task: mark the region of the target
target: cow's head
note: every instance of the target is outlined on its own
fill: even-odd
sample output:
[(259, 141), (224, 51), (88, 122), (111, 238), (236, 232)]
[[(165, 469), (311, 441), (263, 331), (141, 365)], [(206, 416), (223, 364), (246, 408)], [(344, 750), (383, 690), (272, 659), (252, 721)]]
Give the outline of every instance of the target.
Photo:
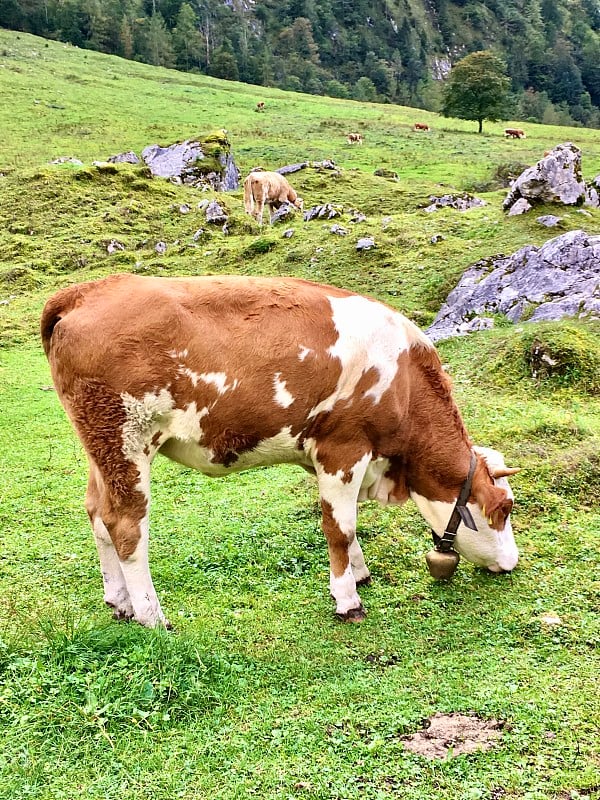
[[(476, 526), (474, 531), (461, 521), (457, 528), (454, 549), (474, 565), (485, 567), (493, 572), (511, 571), (518, 563), (518, 553), (509, 516), (513, 506), (513, 494), (507, 480), (508, 476), (515, 474), (519, 470), (506, 467), (503, 457), (500, 453), (489, 448), (474, 447), (477, 461), (473, 475), (470, 496), (466, 504)], [(454, 508), (454, 503), (428, 499), (411, 491), (412, 497), (423, 515), (438, 536), (442, 537)]]

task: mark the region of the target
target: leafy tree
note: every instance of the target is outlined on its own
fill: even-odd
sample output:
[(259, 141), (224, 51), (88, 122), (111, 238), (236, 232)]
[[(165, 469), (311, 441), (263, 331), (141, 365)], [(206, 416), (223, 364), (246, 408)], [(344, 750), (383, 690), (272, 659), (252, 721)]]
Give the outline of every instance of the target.
[(482, 133), (484, 119), (494, 121), (499, 119), (506, 110), (510, 81), (506, 74), (506, 65), (500, 58), (490, 51), (476, 51), (462, 59), (452, 68), (447, 82), (444, 88), (442, 110), (444, 116), (478, 121), (478, 133)]

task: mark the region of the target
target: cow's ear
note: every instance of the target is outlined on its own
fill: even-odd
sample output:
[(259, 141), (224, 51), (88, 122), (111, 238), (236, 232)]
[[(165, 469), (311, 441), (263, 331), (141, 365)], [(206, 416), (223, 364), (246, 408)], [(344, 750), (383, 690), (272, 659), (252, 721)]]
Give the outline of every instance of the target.
[(497, 530), (501, 530), (504, 528), (506, 521), (512, 510), (513, 506), (513, 502), (511, 498), (506, 498), (500, 502), (497, 507), (491, 510), (488, 510), (488, 522), (493, 529)]
[(488, 524), (494, 529), (499, 531), (503, 529), (507, 518), (512, 511), (513, 501), (508, 495), (506, 490), (493, 484), (484, 482), (478, 482), (473, 488), (473, 496)]

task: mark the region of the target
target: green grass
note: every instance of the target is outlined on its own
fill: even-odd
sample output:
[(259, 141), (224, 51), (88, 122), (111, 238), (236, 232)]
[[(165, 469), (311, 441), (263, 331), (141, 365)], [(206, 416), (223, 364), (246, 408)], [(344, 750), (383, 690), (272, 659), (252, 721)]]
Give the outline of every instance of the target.
[[(334, 283), (380, 297), (426, 326), (464, 269), (475, 260), (550, 238), (534, 217), (505, 218), (494, 174), (503, 163), (532, 163), (551, 145), (571, 139), (581, 147), (586, 178), (600, 173), (599, 132), (527, 125), (528, 139), (508, 142), (501, 136), (505, 123), (488, 124), (480, 137), (469, 123), (409, 109), (299, 95), (158, 69), (0, 30), (3, 151), (0, 160), (0, 302), (0, 452), (0, 798), (220, 799), (261, 798), (452, 800), (464, 798), (538, 800), (600, 797), (598, 580), (600, 400), (598, 394), (598, 325), (589, 322), (510, 326), (439, 344), (467, 426), (476, 442), (498, 447), (522, 470), (512, 481), (516, 496), (513, 522), (522, 558), (513, 575), (493, 577), (462, 562), (452, 582), (437, 585), (427, 574), (423, 557), (430, 546), (427, 526), (410, 503), (400, 510), (363, 505), (358, 530), (374, 581), (360, 592), (369, 614), (361, 625), (339, 625), (328, 593), (328, 568), (314, 481), (301, 470), (271, 467), (216, 481), (158, 459), (153, 472), (151, 565), (161, 603), (176, 627), (173, 634), (114, 623), (103, 606), (100, 574), (83, 503), (86, 460), (53, 391), (36, 329), (44, 300), (56, 287), (122, 270), (161, 275), (218, 273), (291, 274)], [(243, 174), (256, 163), (271, 168), (309, 158), (335, 158), (341, 173), (305, 169), (290, 179), (308, 204), (341, 203), (348, 237), (333, 236), (322, 221), (259, 228), (243, 213), (241, 191), (218, 197), (231, 214), (228, 236), (206, 225), (195, 206), (208, 194), (149, 178), (138, 167), (96, 168), (90, 162), (117, 152), (177, 140), (225, 126)], [(474, 712), (506, 722), (500, 744), (490, 751), (432, 762), (403, 750), (402, 739), (436, 711)], [(474, 190), (488, 205), (467, 213), (421, 211), (431, 194)], [(554, 375), (532, 376), (526, 357), (536, 336), (570, 365)], [(600, 211), (560, 210), (566, 228), (600, 233)], [(373, 235), (377, 249), (357, 254), (356, 239)], [(84, 167), (46, 163), (65, 154), (85, 161)], [(431, 123), (432, 133), (421, 136), (409, 130), (416, 118)], [(360, 129), (364, 146), (347, 146), (344, 133)], [(352, 226), (347, 211), (355, 207), (367, 214), (367, 222)], [(372, 175), (380, 167), (399, 172), (398, 183)], [(114, 237), (126, 250), (109, 256), (105, 247)], [(542, 617), (558, 613), (562, 624), (548, 627)], [(252, 112), (258, 98), (268, 105), (264, 115)], [(158, 240), (168, 243), (163, 257), (153, 249)], [(287, 226), (296, 230), (288, 241), (280, 235)]]

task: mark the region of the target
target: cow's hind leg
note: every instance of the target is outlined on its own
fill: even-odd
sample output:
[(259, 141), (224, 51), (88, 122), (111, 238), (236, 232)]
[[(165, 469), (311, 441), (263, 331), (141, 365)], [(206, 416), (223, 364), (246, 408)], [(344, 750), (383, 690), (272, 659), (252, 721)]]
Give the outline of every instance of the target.
[(119, 619), (131, 619), (135, 615), (118, 556), (107, 528), (102, 518), (102, 509), (105, 502), (104, 498), (105, 492), (104, 482), (96, 466), (90, 461), (90, 471), (85, 504), (94, 535), (99, 557), (104, 587), (104, 602), (114, 609), (114, 618)]
[(359, 490), (370, 459), (370, 452), (347, 469), (340, 469), (333, 473), (328, 472), (320, 463), (315, 464), (321, 499), (323, 530), (327, 540), (330, 560), (330, 592), (336, 603), (336, 614), (345, 621), (361, 621), (364, 617), (365, 613), (356, 589), (357, 583), (366, 583), (369, 577), (360, 546), (356, 538), (357, 502)]
[[(150, 460), (139, 459), (137, 465), (123, 458), (112, 461), (110, 472), (96, 471), (90, 481), (92, 488), (88, 493), (88, 511), (92, 520), (104, 576), (105, 570), (109, 578), (108, 585), (105, 577), (105, 597), (114, 606), (118, 616), (132, 618), (146, 627), (170, 626), (164, 616), (152, 582), (148, 561)], [(109, 544), (104, 531), (108, 532), (112, 550)], [(89, 512), (97, 503), (98, 510)], [(92, 496), (98, 498), (91, 503)]]

